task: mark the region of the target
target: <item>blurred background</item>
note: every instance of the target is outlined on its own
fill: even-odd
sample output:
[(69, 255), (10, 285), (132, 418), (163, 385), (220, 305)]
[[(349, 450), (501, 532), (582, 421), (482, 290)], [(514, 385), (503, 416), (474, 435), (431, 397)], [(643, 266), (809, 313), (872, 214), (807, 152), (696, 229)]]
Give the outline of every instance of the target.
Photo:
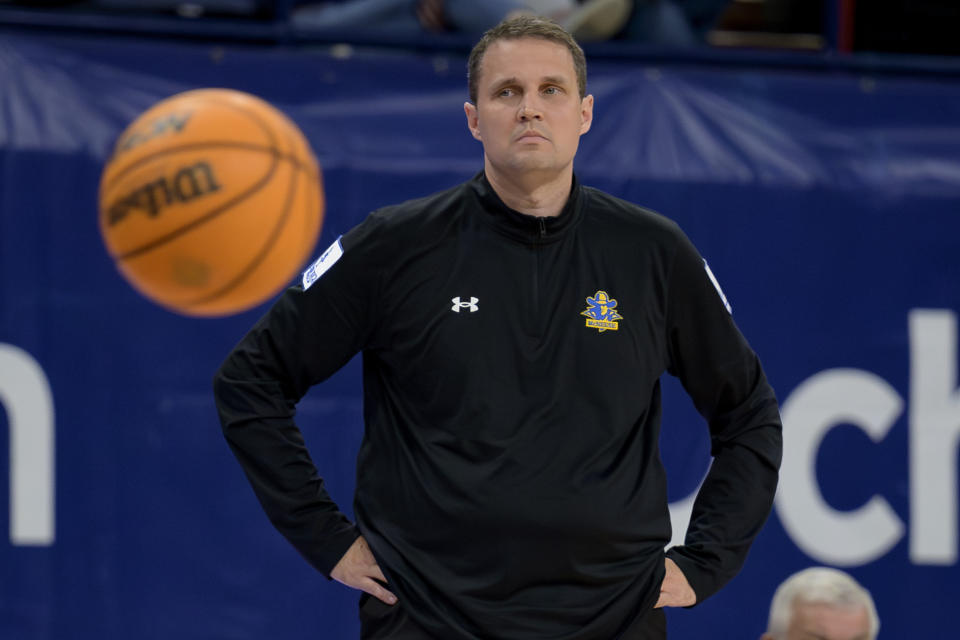
[[(575, 167), (582, 181), (677, 219), (709, 261), (781, 400), (785, 424), (785, 458), (776, 507), (740, 575), (720, 593), (693, 609), (669, 612), (671, 638), (758, 638), (776, 585), (797, 569), (820, 563), (845, 569), (873, 593), (882, 620), (881, 638), (950, 637), (960, 580), (957, 564), (958, 442), (960, 435), (957, 329), (960, 292), (960, 5), (952, 0), (709, 0), (472, 2), (434, 0), (317, 2), (244, 0), (0, 1), (0, 434), (0, 564), (0, 636), (3, 640), (356, 638), (356, 594), (315, 573), (271, 527), (222, 437), (209, 387), (214, 369), (269, 304), (230, 317), (200, 319), (174, 314), (141, 297), (121, 278), (98, 233), (98, 180), (120, 132), (148, 107), (173, 94), (200, 87), (229, 87), (260, 96), (290, 116), (306, 134), (323, 168), (328, 210), (314, 255), (377, 207), (437, 191), (471, 177), (481, 166), (481, 148), (464, 126), (465, 58), (478, 34), (509, 10), (531, 10), (555, 16), (584, 42), (596, 104), (594, 127), (582, 140)], [(362, 424), (358, 359), (302, 401), (297, 419), (332, 495), (349, 512)], [(662, 442), (676, 532), (681, 537), (690, 500), (709, 464), (708, 432), (676, 382), (667, 378)]]

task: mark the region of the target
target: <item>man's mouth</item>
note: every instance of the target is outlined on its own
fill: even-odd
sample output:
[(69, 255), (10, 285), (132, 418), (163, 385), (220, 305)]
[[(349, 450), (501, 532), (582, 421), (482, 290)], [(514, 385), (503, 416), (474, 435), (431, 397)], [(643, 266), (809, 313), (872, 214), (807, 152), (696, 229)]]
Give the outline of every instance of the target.
[(542, 134), (534, 130), (529, 130), (522, 133), (517, 139), (519, 141), (523, 141), (527, 140), (531, 141), (542, 140), (547, 140), (547, 138)]

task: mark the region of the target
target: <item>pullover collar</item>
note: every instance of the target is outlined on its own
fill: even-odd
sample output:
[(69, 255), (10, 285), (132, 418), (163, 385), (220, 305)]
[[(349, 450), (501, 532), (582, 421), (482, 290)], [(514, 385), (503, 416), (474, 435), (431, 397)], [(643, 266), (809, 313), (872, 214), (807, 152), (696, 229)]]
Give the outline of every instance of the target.
[(558, 240), (570, 229), (574, 227), (582, 215), (584, 197), (581, 185), (574, 173), (570, 192), (567, 202), (557, 216), (542, 217), (521, 213), (507, 206), (491, 186), (482, 170), (471, 180), (469, 184), (478, 202), (482, 218), (504, 235), (523, 242), (535, 242), (546, 243)]

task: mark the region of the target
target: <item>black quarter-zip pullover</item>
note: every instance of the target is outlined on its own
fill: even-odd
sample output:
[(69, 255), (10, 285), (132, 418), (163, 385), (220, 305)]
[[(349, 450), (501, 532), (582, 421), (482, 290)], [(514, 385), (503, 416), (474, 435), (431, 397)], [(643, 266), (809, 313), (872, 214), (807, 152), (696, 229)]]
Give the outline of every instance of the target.
[[(215, 392), (225, 435), (273, 523), (315, 567), (327, 575), (360, 533), (365, 536), (401, 603), (421, 626), (443, 640), (611, 640), (655, 603), (664, 572), (664, 546), (671, 538), (665, 476), (657, 450), (661, 420), (660, 377), (666, 371), (678, 377), (709, 425), (714, 461), (696, 502), (685, 545), (668, 550), (702, 601), (738, 572), (772, 505), (781, 453), (781, 427), (776, 400), (757, 358), (736, 327), (699, 254), (675, 224), (662, 216), (575, 182), (561, 214), (544, 220), (507, 208), (481, 174), (468, 182), (433, 196), (376, 211), (339, 241), (331, 256), (310, 268), (323, 274), (287, 291), (227, 358), (215, 377)], [(358, 462), (354, 526), (329, 498), (293, 421), (296, 401), (358, 353), (362, 351), (365, 431)]]

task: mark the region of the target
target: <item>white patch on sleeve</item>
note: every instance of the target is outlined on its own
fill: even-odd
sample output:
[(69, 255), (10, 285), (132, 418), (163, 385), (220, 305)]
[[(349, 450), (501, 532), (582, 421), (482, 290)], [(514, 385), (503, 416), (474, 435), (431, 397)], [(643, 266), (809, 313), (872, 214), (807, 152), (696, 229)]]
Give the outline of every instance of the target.
[(324, 274), (343, 254), (341, 236), (325, 250), (322, 255), (303, 272), (302, 281), (303, 290), (306, 290)]
[(704, 259), (704, 266), (707, 274), (719, 295), (727, 311), (732, 315), (732, 309), (724, 293), (712, 271), (706, 261)]

